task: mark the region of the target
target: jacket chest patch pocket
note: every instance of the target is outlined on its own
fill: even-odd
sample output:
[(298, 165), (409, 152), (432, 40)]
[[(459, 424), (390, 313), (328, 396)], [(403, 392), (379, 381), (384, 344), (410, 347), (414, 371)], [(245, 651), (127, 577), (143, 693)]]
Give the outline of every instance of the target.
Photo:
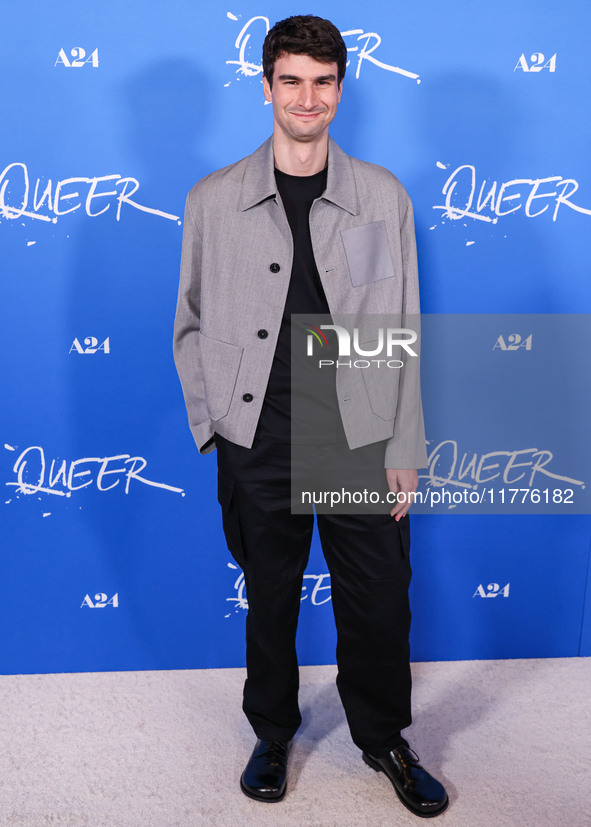
[(390, 254), (385, 221), (381, 220), (340, 231), (344, 247), (352, 285), (356, 287), (395, 276)]

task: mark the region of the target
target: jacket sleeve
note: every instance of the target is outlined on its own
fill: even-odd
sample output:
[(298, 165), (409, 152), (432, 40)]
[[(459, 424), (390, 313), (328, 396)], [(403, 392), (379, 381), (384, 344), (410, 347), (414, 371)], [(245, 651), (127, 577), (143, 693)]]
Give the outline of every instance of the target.
[[(416, 358), (408, 356), (400, 375), (397, 407), (394, 424), (394, 435), (386, 442), (385, 467), (392, 469), (418, 469), (428, 466), (420, 384), (420, 356)], [(403, 277), (403, 312), (402, 319), (403, 327), (409, 327), (417, 333), (417, 340), (412, 349), (420, 355), (420, 310), (416, 245), (413, 212), (409, 197), (400, 230), (401, 238)]]
[(175, 363), (183, 391), (190, 428), (199, 452), (204, 454), (214, 450), (212, 421), (206, 403), (203, 370), (200, 345), (201, 281), (202, 236), (191, 209), (189, 196), (186, 203), (184, 221), (179, 289), (173, 336), (173, 349)]

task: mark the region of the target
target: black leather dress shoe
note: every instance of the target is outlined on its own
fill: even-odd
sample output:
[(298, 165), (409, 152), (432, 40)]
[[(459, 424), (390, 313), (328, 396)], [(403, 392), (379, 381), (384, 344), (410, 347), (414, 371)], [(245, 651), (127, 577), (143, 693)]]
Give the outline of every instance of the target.
[(449, 802), (447, 794), (442, 784), (430, 775), (425, 769), (420, 766), (418, 756), (408, 746), (400, 745), (391, 750), (389, 754), (382, 758), (375, 758), (363, 751), (363, 761), (375, 770), (386, 774), (392, 783), (399, 798), (408, 809), (415, 814), (422, 817), (433, 817), (443, 812), (447, 807)]
[(241, 777), (240, 784), (243, 793), (252, 799), (269, 802), (278, 802), (285, 796), (286, 786), (287, 765), (289, 749), (289, 742), (281, 741), (271, 741), (258, 739), (253, 752)]

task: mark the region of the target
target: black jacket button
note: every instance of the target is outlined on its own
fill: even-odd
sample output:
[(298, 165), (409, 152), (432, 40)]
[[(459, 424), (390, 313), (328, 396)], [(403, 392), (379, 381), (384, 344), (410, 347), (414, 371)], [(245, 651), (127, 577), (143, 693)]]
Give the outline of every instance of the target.
[(281, 269), (279, 264), (275, 262), (271, 264), (269, 268), (272, 273), (278, 273)]
[(246, 403), (253, 401), (253, 395), (249, 393), (245, 393), (242, 398), (243, 398), (243, 401), (248, 402)]
[(257, 333), (257, 336), (261, 339), (266, 339), (268, 336), (268, 331), (264, 329), (260, 329)]

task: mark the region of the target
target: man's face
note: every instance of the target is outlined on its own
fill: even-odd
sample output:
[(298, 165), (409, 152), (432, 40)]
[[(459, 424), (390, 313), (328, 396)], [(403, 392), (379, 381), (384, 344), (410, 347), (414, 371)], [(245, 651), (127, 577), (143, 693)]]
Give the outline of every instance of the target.
[(263, 85), (266, 100), (272, 102), (275, 122), (287, 138), (297, 142), (312, 142), (324, 133), (334, 118), (341, 95), (342, 83), (337, 85), (337, 64), (321, 63), (307, 55), (285, 54), (275, 59), (272, 90), (264, 76)]

